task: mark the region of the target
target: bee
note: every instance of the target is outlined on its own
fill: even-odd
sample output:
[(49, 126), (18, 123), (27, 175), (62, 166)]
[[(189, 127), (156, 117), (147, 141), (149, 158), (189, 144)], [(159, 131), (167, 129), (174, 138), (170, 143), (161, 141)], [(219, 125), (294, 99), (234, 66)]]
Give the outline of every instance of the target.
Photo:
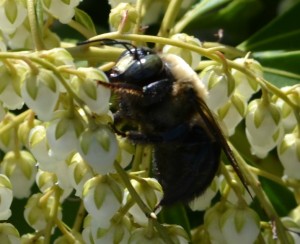
[(119, 105), (115, 115), (115, 123), (125, 120), (138, 125), (138, 130), (120, 131), (113, 126), (116, 133), (126, 137), (135, 143), (153, 145), (153, 157), (154, 173), (162, 187), (164, 194), (159, 206), (171, 205), (177, 202), (188, 202), (200, 195), (208, 188), (217, 172), (219, 167), (221, 152), (223, 150), (229, 161), (237, 173), (249, 193), (249, 191), (234, 156), (215, 118), (205, 102), (207, 92), (205, 87), (193, 69), (181, 57), (171, 54), (160, 55), (150, 48), (138, 47), (126, 42), (107, 39), (82, 42), (86, 44), (93, 42), (99, 42), (103, 45), (122, 45), (126, 48), (108, 74), (110, 83), (98, 81), (102, 85), (111, 89), (118, 95)]

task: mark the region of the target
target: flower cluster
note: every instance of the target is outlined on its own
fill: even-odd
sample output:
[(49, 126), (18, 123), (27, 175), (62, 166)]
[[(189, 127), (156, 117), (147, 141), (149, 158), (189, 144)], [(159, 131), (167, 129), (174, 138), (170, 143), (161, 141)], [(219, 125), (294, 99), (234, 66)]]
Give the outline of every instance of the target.
[[(0, 223), (0, 243), (49, 243), (56, 229), (61, 233), (54, 243), (178, 243), (201, 242), (222, 243), (253, 242), (262, 237), (268, 242), (274, 235), (272, 224), (263, 223), (256, 212), (248, 206), (253, 200), (230, 167), (222, 164), (220, 173), (203, 195), (191, 202), (189, 207), (194, 211), (205, 211), (202, 225), (195, 228), (190, 235), (179, 225), (163, 223), (165, 218), (157, 219), (161, 209), (157, 206), (163, 195), (161, 185), (151, 175), (151, 149), (143, 145), (135, 146), (125, 138), (115, 134), (110, 125), (114, 122), (111, 103), (115, 100), (110, 89), (101, 84), (110, 82), (105, 72), (111, 67), (110, 63), (99, 68), (97, 64), (115, 60), (122, 52), (110, 47), (93, 49), (86, 46), (75, 46), (69, 42), (64, 48), (59, 36), (50, 29), (54, 20), (72, 26), (83, 34), (92, 33), (90, 18), (77, 9), (80, 0), (65, 1), (44, 0), (35, 5), (32, 1), (3, 0), (0, 4), (0, 78), (0, 149), (3, 154), (0, 165), (0, 220), (7, 221)], [(300, 138), (299, 119), (300, 89), (299, 85), (277, 88), (269, 84), (263, 77), (263, 67), (247, 54), (231, 60), (219, 51), (211, 51), (195, 37), (182, 33), (172, 33), (165, 38), (163, 43), (170, 42), (161, 48), (163, 54), (172, 53), (182, 57), (198, 74), (199, 79), (208, 91), (207, 104), (215, 114), (226, 136), (234, 135), (240, 122), (245, 120), (244, 134), (250, 145), (250, 153), (263, 160), (276, 147), (278, 157), (283, 167), (283, 178), (276, 178), (280, 183), (291, 182), (290, 186), (297, 186), (300, 179)], [(118, 32), (104, 34), (104, 38), (124, 39), (123, 33), (140, 34), (142, 25), (155, 23), (168, 5), (165, 1), (109, 1), (112, 8), (109, 18), (110, 28)], [(278, 230), (282, 224), (287, 240), (294, 241), (299, 240), (299, 208), (295, 208), (289, 217), (280, 219), (275, 212), (266, 211), (269, 217), (275, 218)], [(26, 198), (23, 214), (25, 221), (32, 229), (32, 233), (24, 233), (9, 222), (12, 212), (11, 205), (14, 200)], [(72, 228), (64, 222), (64, 203), (71, 198), (76, 198), (78, 211)], [(254, 178), (248, 177), (252, 196), (256, 195), (265, 209), (272, 211), (263, 195), (259, 193), (257, 178), (250, 167), (244, 166), (246, 172)], [(135, 35), (129, 40), (138, 41), (142, 40)], [(190, 1), (185, 1), (185, 7), (190, 6)], [(163, 44), (158, 37), (156, 43)], [(73, 19), (76, 14), (82, 18)], [(173, 11), (180, 12), (181, 8)]]

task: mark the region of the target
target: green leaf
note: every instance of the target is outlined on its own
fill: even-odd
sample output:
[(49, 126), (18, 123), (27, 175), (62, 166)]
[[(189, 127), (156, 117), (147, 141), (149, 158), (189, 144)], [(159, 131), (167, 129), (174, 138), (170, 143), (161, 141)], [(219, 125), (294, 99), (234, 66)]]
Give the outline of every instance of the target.
[(234, 0), (202, 0), (204, 1), (199, 1), (201, 2), (197, 4), (189, 11), (187, 11), (185, 15), (179, 20), (174, 28), (175, 32), (175, 33), (180, 32), (188, 25), (196, 20), (201, 16), (204, 14), (214, 10), (214, 9), (218, 8), (227, 3), (232, 1)]
[(287, 11), (281, 15), (276, 18), (263, 28), (241, 44), (237, 47), (243, 50), (259, 51), (264, 50), (294, 50), (300, 48), (300, 23), (299, 19), (300, 7), (300, 3), (297, 3)]
[(269, 67), (274, 69), (283, 70), (291, 73), (298, 74), (300, 77), (300, 71), (299, 67), (300, 61), (300, 51), (291, 51), (287, 52), (279, 51), (270, 51), (268, 52), (259, 52), (253, 53), (253, 57), (258, 61), (265, 67)]
[(94, 35), (98, 34), (97, 33), (93, 22), (90, 16), (82, 10), (75, 8), (75, 20), (79, 23), (85, 27)]

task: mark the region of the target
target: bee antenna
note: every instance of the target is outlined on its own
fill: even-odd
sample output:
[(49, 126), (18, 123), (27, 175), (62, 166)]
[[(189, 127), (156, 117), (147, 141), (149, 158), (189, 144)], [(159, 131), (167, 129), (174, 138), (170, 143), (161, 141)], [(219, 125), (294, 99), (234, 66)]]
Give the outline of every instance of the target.
[[(110, 46), (115, 45), (120, 45), (124, 46), (124, 47), (129, 53), (135, 57), (135, 59), (138, 59), (137, 51), (137, 47), (134, 45), (128, 42), (115, 40), (111, 39), (97, 39), (93, 40), (88, 40), (80, 42), (77, 43), (78, 47), (80, 45), (84, 45), (93, 43), (97, 43), (97, 42), (101, 44), (102, 45), (106, 45)], [(132, 50), (133, 48), (135, 51), (134, 53)]]

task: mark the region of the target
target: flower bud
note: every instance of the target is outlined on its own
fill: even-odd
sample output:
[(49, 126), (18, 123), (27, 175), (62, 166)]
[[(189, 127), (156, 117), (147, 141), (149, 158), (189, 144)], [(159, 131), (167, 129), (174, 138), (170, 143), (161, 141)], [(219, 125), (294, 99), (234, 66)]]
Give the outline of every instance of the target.
[(83, 75), (74, 76), (71, 81), (72, 88), (85, 104), (89, 107), (91, 111), (97, 114), (106, 114), (109, 109), (109, 101), (111, 93), (111, 90), (102, 86), (97, 84), (97, 79), (104, 82), (108, 82), (108, 79), (104, 72), (98, 69), (92, 68), (79, 68), (78, 71)]
[(19, 244), (21, 240), (20, 241), (20, 236), (18, 231), (12, 224), (8, 223), (0, 223), (0, 243), (18, 244)]
[[(5, 152), (7, 152), (11, 150), (14, 150), (16, 147), (15, 142), (16, 144), (15, 139), (14, 141), (16, 131), (15, 128), (10, 128), (2, 132), (0, 135), (0, 149)], [(0, 123), (0, 128), (1, 128), (12, 123), (15, 118), (15, 115), (10, 113), (7, 113), (4, 118)], [(21, 143), (19, 143), (19, 148), (21, 148)]]
[(45, 50), (38, 52), (38, 56), (41, 58), (45, 59), (50, 62), (56, 66), (69, 66), (74, 67), (73, 57), (71, 55), (65, 48), (54, 48), (50, 50)]
[(142, 228), (138, 228), (133, 231), (129, 239), (128, 243), (133, 244), (142, 244), (140, 243), (147, 244), (154, 244), (152, 243), (159, 244), (165, 244), (165, 242), (162, 238), (157, 232), (154, 228), (150, 235), (148, 232), (149, 232), (147, 228), (145, 227), (140, 227)]
[(24, 244), (32, 244), (32, 240), (34, 240), (34, 244), (44, 244), (45, 242), (45, 238), (44, 236), (40, 236), (37, 238), (36, 234), (27, 233), (27, 234), (22, 235), (21, 238), (21, 243)]
[(112, 9), (111, 10), (109, 17), (109, 22), (113, 30), (118, 30), (122, 32), (123, 33), (131, 32), (135, 26), (136, 22), (137, 22), (138, 14), (137, 10), (131, 4), (122, 2)]
[(104, 228), (108, 228), (110, 225), (110, 221), (113, 216), (121, 206), (122, 196), (122, 188), (111, 176), (107, 175), (101, 176), (99, 175), (89, 180), (84, 184), (83, 191), (83, 202), (88, 213), (93, 216), (93, 219), (98, 222), (96, 226)]
[[(157, 181), (156, 179), (150, 178), (141, 178), (139, 181), (135, 180), (131, 180), (131, 183), (134, 188), (143, 201), (150, 209), (154, 209), (162, 198), (162, 189), (160, 185)], [(145, 214), (136, 203), (129, 209), (129, 213), (134, 217), (135, 222), (145, 226), (148, 222), (148, 218)], [(124, 200), (123, 204), (125, 204), (129, 201), (132, 201), (132, 199), (127, 189), (126, 189), (124, 193)]]
[(117, 140), (115, 135), (108, 127), (104, 126), (100, 126), (92, 130), (91, 128), (86, 129), (80, 136), (79, 143), (79, 152), (83, 159), (92, 167), (95, 172), (102, 174), (106, 174), (110, 172), (114, 172), (114, 168), (113, 164), (118, 150)]
[(10, 208), (13, 198), (12, 185), (9, 179), (5, 175), (1, 174), (0, 175), (0, 200), (1, 198), (0, 205), (0, 220), (6, 220), (11, 216), (11, 212)]
[[(240, 94), (245, 100), (249, 100), (252, 95), (260, 89), (260, 87), (257, 81), (250, 78), (243, 73), (237, 70), (233, 69), (231, 73), (236, 82), (236, 92)], [(256, 77), (262, 77), (263, 75), (262, 67), (261, 66), (257, 61), (252, 59), (238, 58), (233, 61), (243, 66), (254, 73)]]
[(26, 78), (22, 84), (21, 89), (22, 96), (27, 106), (33, 110), (37, 114), (38, 118), (44, 121), (49, 121), (53, 117), (54, 109), (58, 101), (59, 93), (57, 85), (58, 81), (55, 75), (51, 71), (41, 68), (37, 74), (32, 72), (28, 72)]
[[(193, 69), (196, 68), (201, 60), (201, 56), (198, 53), (185, 49), (170, 45), (166, 45), (163, 49), (163, 53), (171, 53), (181, 57), (186, 63), (190, 65)], [(178, 33), (176, 34), (171, 36), (171, 39), (179, 41), (193, 45), (201, 47), (201, 42), (196, 38), (192, 36), (190, 36), (184, 33)]]
[(206, 87), (209, 93), (208, 97), (206, 102), (210, 109), (216, 112), (219, 108), (225, 104), (231, 96), (234, 90), (235, 86), (235, 82), (233, 78), (229, 72), (225, 73), (224, 68), (220, 65), (212, 65), (207, 67), (201, 72), (200, 77), (203, 83)]
[(282, 137), (283, 132), (283, 128), (281, 122), (281, 115), (279, 110), (274, 104), (265, 102), (264, 100), (256, 99), (251, 102), (248, 106), (248, 111), (245, 119), (246, 123), (246, 135), (249, 142), (251, 146), (251, 152), (260, 158), (266, 157), (269, 151), (275, 147)]
[(259, 218), (256, 212), (249, 208), (234, 207), (230, 207), (223, 213), (220, 221), (221, 225), (221, 229), (224, 239), (228, 243), (239, 243), (250, 244), (254, 243), (260, 231), (260, 227)]
[(285, 134), (282, 140), (278, 146), (277, 145), (277, 150), (278, 156), (284, 168), (284, 173), (287, 177), (296, 179), (300, 180), (300, 173), (299, 175), (300, 169), (300, 141), (299, 134), (298, 130), (293, 131), (295, 132), (289, 134)]
[(37, 171), (36, 166), (36, 162), (32, 155), (27, 151), (20, 151), (16, 153), (12, 151), (7, 153), (6, 153), (0, 167), (1, 167), (1, 172), (7, 176), (10, 180), (12, 184), (13, 188), (13, 193), (16, 198), (24, 198), (30, 196), (30, 189), (35, 180), (35, 176)]
[[(54, 197), (52, 196), (47, 196), (46, 199), (43, 199), (43, 194), (39, 193), (33, 195), (29, 198), (25, 207), (24, 213), (24, 217), (26, 221), (31, 227), (37, 231), (46, 229), (47, 223), (54, 217), (50, 215), (52, 214), (54, 210), (52, 209), (56, 207), (56, 201)], [(58, 211), (58, 213), (56, 217), (61, 220), (62, 216), (61, 208), (59, 206)]]

